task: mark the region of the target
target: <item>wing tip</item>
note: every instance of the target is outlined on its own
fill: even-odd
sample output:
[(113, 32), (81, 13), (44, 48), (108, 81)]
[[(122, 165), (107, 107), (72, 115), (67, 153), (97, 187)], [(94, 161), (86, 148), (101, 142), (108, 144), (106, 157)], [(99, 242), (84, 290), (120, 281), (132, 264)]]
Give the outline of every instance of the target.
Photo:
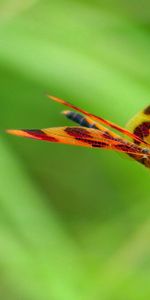
[(8, 129), (6, 129), (5, 132), (12, 135), (19, 135), (20, 130)]
[(9, 129), (5, 130), (6, 133), (12, 135), (26, 137), (30, 137), (30, 134), (24, 130), (18, 130), (12, 129)]
[(55, 96), (47, 94), (47, 97), (52, 100), (60, 103), (65, 103), (65, 101)]

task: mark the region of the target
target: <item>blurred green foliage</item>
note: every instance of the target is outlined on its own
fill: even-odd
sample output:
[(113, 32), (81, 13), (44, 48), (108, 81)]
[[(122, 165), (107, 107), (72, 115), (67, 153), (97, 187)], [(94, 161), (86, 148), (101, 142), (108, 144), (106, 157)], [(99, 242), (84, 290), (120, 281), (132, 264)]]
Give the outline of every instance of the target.
[[(150, 299), (150, 286), (149, 282), (150, 272), (150, 228), (149, 211), (150, 207), (149, 186), (149, 171), (139, 164), (126, 159), (113, 152), (87, 149), (28, 140), (1, 134), (0, 149), (0, 299), (5, 300), (142, 300)], [(109, 0), (105, 1), (65, 0), (48, 1), (28, 0), (0, 0), (0, 68), (1, 130), (8, 128), (39, 128), (72, 124), (59, 113), (64, 108), (44, 97), (47, 92), (65, 99), (94, 113), (122, 125), (135, 113), (150, 103), (150, 31), (150, 6), (149, 1), (129, 1)]]

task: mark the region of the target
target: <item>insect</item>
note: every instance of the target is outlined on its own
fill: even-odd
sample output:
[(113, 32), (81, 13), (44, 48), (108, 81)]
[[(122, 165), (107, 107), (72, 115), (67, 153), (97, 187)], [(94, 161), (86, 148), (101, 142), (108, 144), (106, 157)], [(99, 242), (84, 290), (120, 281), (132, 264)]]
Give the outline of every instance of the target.
[[(109, 149), (125, 153), (148, 168), (150, 168), (150, 105), (143, 111), (139, 113), (128, 123), (127, 128), (129, 129), (125, 129), (109, 121), (97, 116), (90, 113), (82, 109), (75, 106), (68, 102), (56, 97), (47, 95), (49, 98), (70, 108), (76, 111), (76, 112), (68, 110), (62, 112), (64, 115), (71, 120), (79, 124), (81, 126), (75, 126), (55, 127), (43, 129), (29, 129), (11, 130), (7, 130), (7, 133), (28, 138), (47, 141), (56, 143), (60, 143), (93, 148), (98, 148)], [(111, 130), (107, 127), (114, 129), (124, 135), (122, 136)]]

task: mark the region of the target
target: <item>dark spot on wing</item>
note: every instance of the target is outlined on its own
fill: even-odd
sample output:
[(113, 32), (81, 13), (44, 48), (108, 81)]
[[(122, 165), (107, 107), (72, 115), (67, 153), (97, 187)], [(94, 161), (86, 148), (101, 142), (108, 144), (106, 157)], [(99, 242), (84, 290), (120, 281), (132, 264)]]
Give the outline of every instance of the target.
[[(143, 122), (143, 123), (139, 125), (139, 126), (135, 128), (134, 133), (136, 135), (143, 140), (145, 136), (146, 138), (149, 134), (150, 128), (150, 122)], [(134, 141), (137, 143), (138, 143), (140, 142)]]
[(97, 148), (101, 148), (108, 147), (108, 144), (104, 142), (93, 142), (92, 145), (92, 147)]
[(28, 130), (23, 130), (23, 131), (28, 133), (35, 138), (48, 141), (51, 142), (57, 142), (59, 141), (55, 138), (48, 135), (41, 130), (37, 129), (26, 129)]
[(80, 137), (78, 138), (92, 138), (92, 137), (89, 133), (85, 128), (77, 127), (67, 127), (65, 130), (65, 132), (69, 135), (74, 137), (76, 138)]
[(43, 136), (44, 132), (42, 130), (38, 129), (27, 129), (23, 130), (23, 131), (28, 133), (32, 135), (33, 134), (37, 135), (41, 135), (42, 134)]
[(134, 152), (132, 153), (136, 152), (141, 153), (141, 149), (136, 146), (133, 146), (125, 144), (117, 144), (116, 147), (116, 149), (121, 150), (125, 152), (129, 152), (131, 153)]
[(95, 141), (87, 139), (81, 138), (77, 137), (79, 138), (76, 138), (76, 140), (79, 140), (83, 142), (92, 146), (93, 147), (102, 148), (108, 146), (108, 143), (106, 143), (102, 141)]

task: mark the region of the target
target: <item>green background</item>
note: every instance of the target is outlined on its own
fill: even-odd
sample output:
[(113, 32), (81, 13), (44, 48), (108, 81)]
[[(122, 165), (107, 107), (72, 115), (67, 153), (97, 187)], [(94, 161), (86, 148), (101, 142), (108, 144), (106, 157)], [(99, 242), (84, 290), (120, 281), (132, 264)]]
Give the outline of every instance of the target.
[(114, 1), (57, 0), (53, 1), (23, 0), (0, 0), (0, 101), (1, 105), (0, 116), (1, 131), (0, 148), (0, 299), (5, 300), (139, 300), (150, 299), (150, 224), (149, 213), (150, 209), (149, 184), (150, 177), (149, 170), (139, 164), (112, 151), (74, 147), (24, 139), (7, 135), (2, 131), (6, 128), (40, 128), (73, 124), (59, 114), (64, 107), (47, 99), (45, 94), (49, 93), (70, 101), (74, 104), (123, 126), (138, 111), (150, 103), (150, 8), (149, 1)]

